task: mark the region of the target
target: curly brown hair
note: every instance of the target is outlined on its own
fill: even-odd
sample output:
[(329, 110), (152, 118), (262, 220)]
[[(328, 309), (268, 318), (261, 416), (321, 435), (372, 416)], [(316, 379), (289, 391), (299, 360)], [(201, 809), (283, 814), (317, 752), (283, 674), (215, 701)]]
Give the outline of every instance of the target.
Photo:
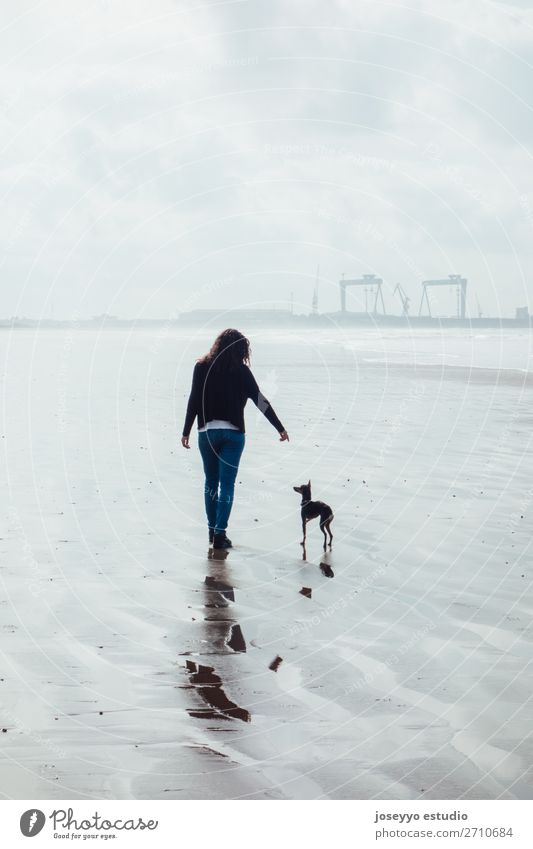
[(250, 341), (238, 330), (231, 328), (227, 328), (218, 334), (209, 352), (200, 358), (197, 362), (210, 364), (210, 368), (219, 371), (224, 371), (235, 368), (243, 364), (250, 365), (251, 349)]

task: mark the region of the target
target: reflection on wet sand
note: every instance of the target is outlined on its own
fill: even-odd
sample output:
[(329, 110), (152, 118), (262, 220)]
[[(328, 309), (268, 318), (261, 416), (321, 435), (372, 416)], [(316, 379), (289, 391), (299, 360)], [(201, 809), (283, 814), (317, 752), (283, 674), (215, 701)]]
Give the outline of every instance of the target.
[(208, 560), (226, 561), (229, 553), (227, 549), (217, 549), (209, 548), (207, 556)]
[(243, 636), (241, 628), (239, 624), (234, 624), (231, 629), (231, 634), (229, 639), (226, 644), (231, 647), (235, 652), (246, 652), (247, 650), (246, 643)]
[(328, 563), (324, 562), (320, 562), (320, 569), (323, 575), (329, 578), (330, 578), (334, 577), (334, 573), (331, 567)]
[[(207, 557), (210, 562), (211, 574), (207, 575), (204, 582), (204, 642), (206, 647), (202, 654), (226, 656), (247, 651), (247, 646), (241, 627), (232, 616), (228, 615), (229, 602), (235, 602), (235, 591), (229, 580), (225, 563), (229, 552), (210, 549)], [(205, 666), (187, 659), (186, 666), (189, 676), (190, 685), (208, 706), (201, 708), (192, 708), (188, 710), (189, 716), (205, 719), (238, 719), (245, 722), (251, 721), (251, 716), (248, 710), (240, 707), (229, 699), (224, 688), (224, 682), (213, 666)]]
[[(235, 601), (234, 588), (228, 584), (220, 580), (216, 580), (213, 576), (206, 576), (205, 580), (205, 584), (207, 587), (209, 592), (219, 593), (224, 598), (230, 601)], [(218, 606), (215, 602), (210, 602), (205, 605), (207, 607)]]
[(281, 656), (277, 655), (274, 659), (269, 665), (269, 669), (275, 672), (276, 672), (283, 661), (283, 659)]
[(249, 722), (251, 718), (250, 713), (229, 700), (222, 686), (222, 680), (214, 671), (213, 667), (198, 665), (192, 661), (187, 661), (186, 665), (190, 675), (191, 684), (195, 686), (197, 692), (207, 704), (207, 708), (188, 710), (189, 716), (206, 719), (221, 719), (225, 718), (236, 719)]

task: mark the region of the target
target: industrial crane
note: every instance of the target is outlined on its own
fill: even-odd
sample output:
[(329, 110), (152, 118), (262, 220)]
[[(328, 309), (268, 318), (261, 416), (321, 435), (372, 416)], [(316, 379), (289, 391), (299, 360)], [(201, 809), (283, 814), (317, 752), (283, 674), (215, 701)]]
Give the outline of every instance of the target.
[(367, 295), (374, 292), (374, 287), (376, 287), (373, 309), (373, 314), (378, 315), (378, 300), (381, 301), (382, 310), (384, 316), (386, 313), (382, 290), (383, 280), (377, 277), (373, 274), (364, 274), (362, 278), (356, 279), (345, 279), (344, 277), (339, 281), (341, 301), (341, 311), (346, 313), (346, 286), (364, 286), (365, 296), (365, 311), (368, 312), (368, 308)]
[(409, 312), (410, 303), (411, 299), (407, 296), (403, 288), (399, 282), (395, 288), (393, 294), (395, 294), (397, 290), (402, 302), (402, 315), (407, 316)]
[(422, 282), (423, 291), (419, 311), (419, 316), (421, 316), (424, 299), (428, 310), (428, 314), (431, 318), (431, 309), (427, 291), (428, 287), (437, 286), (445, 286), (456, 287), (457, 295), (457, 318), (465, 319), (466, 312), (466, 295), (467, 279), (464, 278), (457, 274), (451, 274), (445, 279), (426, 280)]

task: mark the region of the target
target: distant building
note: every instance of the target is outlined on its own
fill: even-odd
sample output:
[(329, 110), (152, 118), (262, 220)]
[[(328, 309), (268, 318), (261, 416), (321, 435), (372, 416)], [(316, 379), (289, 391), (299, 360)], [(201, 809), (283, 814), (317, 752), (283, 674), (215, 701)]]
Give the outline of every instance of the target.
[(232, 309), (228, 310), (222, 309), (198, 309), (182, 313), (179, 317), (180, 322), (187, 323), (223, 323), (227, 326), (249, 323), (258, 323), (279, 324), (294, 320), (295, 316), (287, 309)]
[(516, 310), (515, 318), (518, 320), (528, 320), (529, 318), (529, 311), (527, 306), (522, 306), (524, 307), (517, 307)]
[(99, 315), (93, 316), (90, 321), (101, 324), (109, 322), (114, 323), (118, 321), (118, 316), (114, 315), (110, 315), (105, 313)]

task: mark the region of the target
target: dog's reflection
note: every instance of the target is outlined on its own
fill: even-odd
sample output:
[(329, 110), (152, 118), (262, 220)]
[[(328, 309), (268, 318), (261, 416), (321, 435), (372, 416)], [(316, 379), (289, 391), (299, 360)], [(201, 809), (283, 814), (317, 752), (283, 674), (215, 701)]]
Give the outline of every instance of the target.
[(322, 573), (325, 577), (332, 578), (334, 577), (334, 572), (331, 566), (330, 562), (331, 556), (329, 552), (324, 554), (320, 562), (320, 569)]

